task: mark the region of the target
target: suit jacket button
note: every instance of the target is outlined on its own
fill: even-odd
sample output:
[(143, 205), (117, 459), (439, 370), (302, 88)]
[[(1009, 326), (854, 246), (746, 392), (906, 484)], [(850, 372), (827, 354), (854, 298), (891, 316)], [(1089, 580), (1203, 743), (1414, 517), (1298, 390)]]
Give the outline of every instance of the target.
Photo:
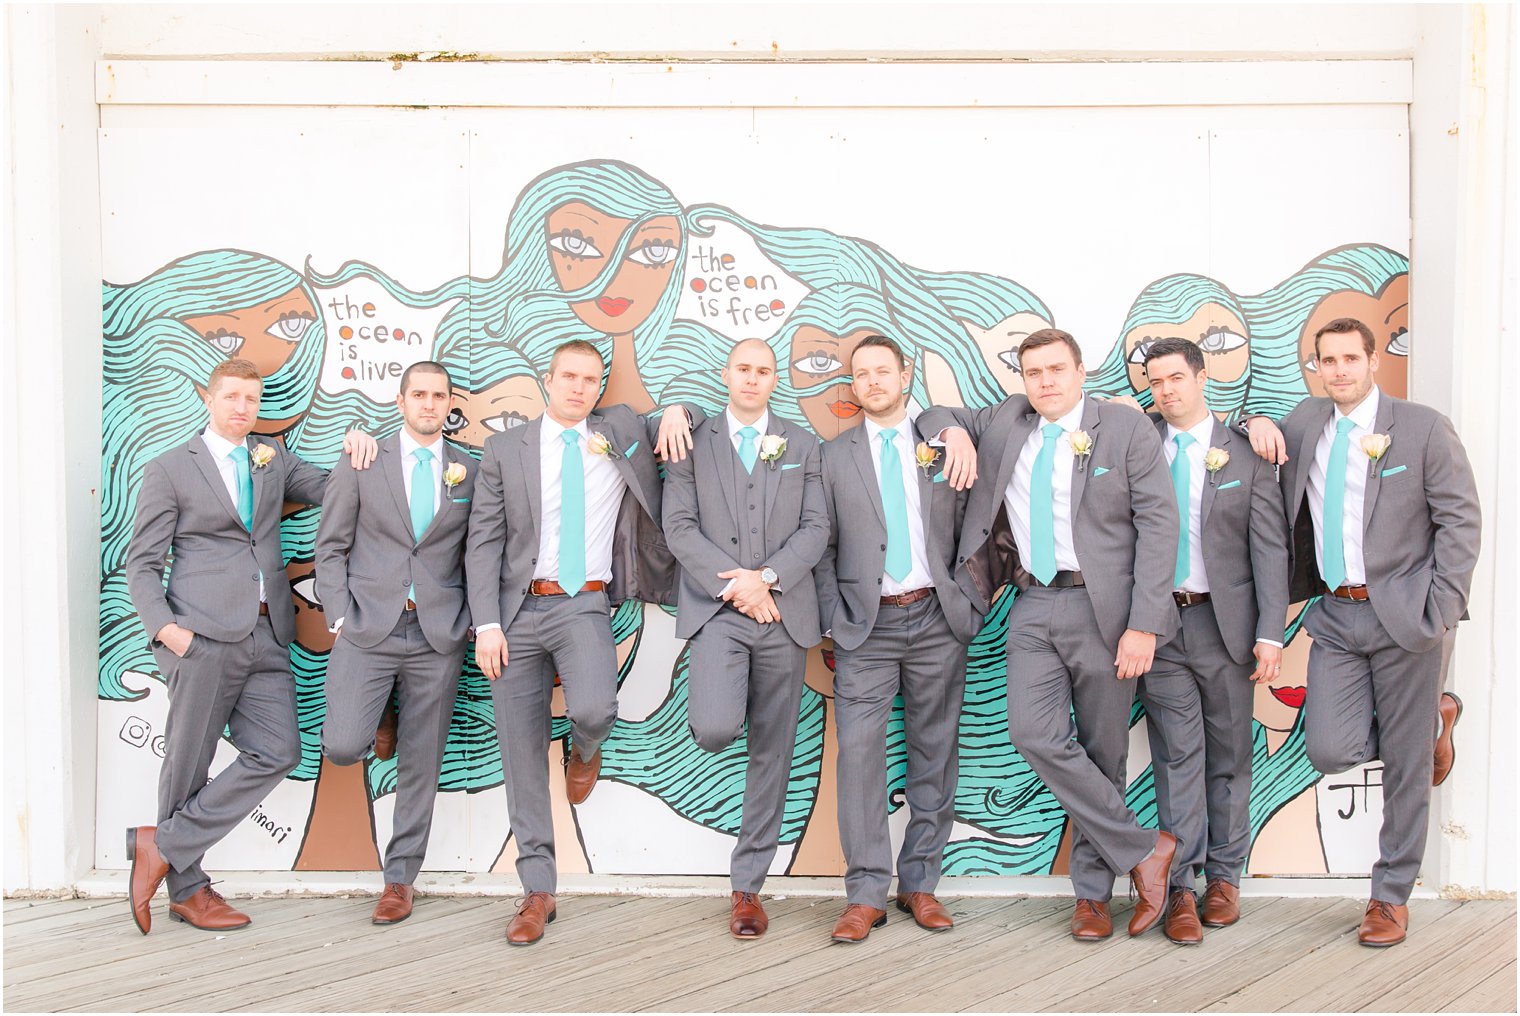
[(882, 580), (881, 578), (877, 578), (877, 584), (880, 585), (882, 584)]
[(733, 537), (735, 538), (731, 538), (731, 543), (736, 544), (739, 542), (737, 537)]
[(258, 581), (260, 577), (258, 573), (255, 573), (249, 577), (254, 581)]
[(986, 536), (986, 535), (990, 535), (990, 531), (986, 529), (983, 530), (983, 535)]
[(753, 535), (759, 531), (755, 528), (752, 528), (751, 531)]
[(888, 545), (884, 544), (880, 546), (882, 551), (886, 551), (887, 550), (887, 546)]

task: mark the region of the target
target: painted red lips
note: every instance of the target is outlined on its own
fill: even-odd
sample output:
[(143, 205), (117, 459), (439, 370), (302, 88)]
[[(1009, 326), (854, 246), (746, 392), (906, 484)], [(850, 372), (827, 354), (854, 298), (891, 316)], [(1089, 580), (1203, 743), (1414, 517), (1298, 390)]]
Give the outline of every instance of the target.
[(1306, 695), (1306, 688), (1302, 686), (1292, 687), (1280, 687), (1274, 686), (1269, 688), (1270, 692), (1279, 702), (1293, 709), (1298, 709), (1302, 708)]
[(856, 403), (845, 400), (837, 400), (828, 404), (828, 408), (832, 414), (841, 419), (850, 419), (861, 411), (861, 407)]
[(597, 307), (605, 314), (612, 317), (618, 317), (629, 308), (633, 301), (627, 298), (600, 297), (596, 302)]

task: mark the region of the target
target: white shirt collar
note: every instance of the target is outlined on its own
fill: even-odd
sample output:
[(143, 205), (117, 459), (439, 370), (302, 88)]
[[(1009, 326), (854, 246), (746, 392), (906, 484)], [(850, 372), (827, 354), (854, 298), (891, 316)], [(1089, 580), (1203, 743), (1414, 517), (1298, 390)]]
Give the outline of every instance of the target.
[(760, 417), (752, 424), (747, 425), (741, 422), (734, 416), (731, 407), (725, 409), (725, 415), (727, 419), (729, 434), (731, 438), (736, 438), (740, 430), (746, 426), (752, 426), (757, 430), (758, 434), (763, 436), (769, 432), (769, 414), (768, 410), (763, 411)]
[[(1206, 413), (1203, 419), (1185, 432), (1192, 436), (1197, 447), (1207, 449), (1210, 445), (1212, 437), (1214, 418), (1212, 413)], [(1177, 435), (1182, 432), (1168, 422), (1167, 429), (1167, 438), (1169, 442), (1174, 441)]]
[(1049, 421), (1037, 413), (1039, 421), (1036, 427), (1036, 432), (1040, 432), (1047, 423), (1054, 422), (1061, 427), (1064, 432), (1069, 433), (1079, 429), (1087, 400), (1085, 394), (1070, 411), (1055, 421)]
[[(893, 442), (900, 448), (907, 448), (912, 446), (914, 442), (914, 422), (917, 414), (910, 408), (905, 418), (893, 428), (903, 443)], [(868, 417), (864, 420), (869, 442), (873, 449), (878, 449), (880, 445), (880, 435), (886, 429)]]
[[(541, 418), (541, 445), (545, 446), (563, 444), (562, 435), (566, 429), (545, 413)], [(589, 427), (585, 418), (575, 424), (572, 428), (567, 428), (577, 432), (581, 441), (585, 442), (589, 436)]]
[(1342, 412), (1338, 405), (1331, 420), (1332, 426), (1343, 416), (1349, 416), (1356, 427), (1363, 430), (1372, 431), (1375, 427), (1377, 413), (1380, 397), (1380, 390), (1375, 384), (1365, 399), (1348, 414)]
[(419, 447), (426, 447), (433, 455), (433, 461), (441, 461), (444, 457), (444, 450), (442, 446), (443, 437), (441, 432), (437, 435), (432, 443), (428, 445), (421, 445), (413, 439), (404, 427), (399, 433), (400, 443), (400, 448), (403, 458), (411, 458)]
[(203, 437), (208, 447), (216, 458), (220, 459), (225, 458), (237, 447), (241, 446), (246, 447), (248, 443), (246, 439), (240, 444), (229, 441), (215, 432), (208, 426), (203, 433)]

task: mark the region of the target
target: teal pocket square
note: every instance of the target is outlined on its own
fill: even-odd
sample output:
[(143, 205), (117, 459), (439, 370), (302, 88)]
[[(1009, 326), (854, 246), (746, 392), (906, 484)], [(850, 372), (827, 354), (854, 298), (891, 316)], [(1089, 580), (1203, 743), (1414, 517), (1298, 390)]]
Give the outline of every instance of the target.
[(792, 463), (788, 464), (782, 464), (780, 468), (784, 471), (785, 470), (799, 468), (804, 464), (800, 463)]
[(1407, 469), (1407, 465), (1401, 465), (1396, 467), (1392, 467), (1382, 470), (1381, 476), (1385, 478), (1403, 472)]
[(470, 503), (470, 498), (452, 498), (453, 503), (460, 504)]
[(624, 451), (624, 456), (628, 457), (632, 455), (639, 445), (640, 441), (635, 441)]
[(947, 482), (947, 477), (942, 471), (941, 473), (933, 477), (932, 482), (935, 483), (942, 483)]
[(1220, 485), (1217, 489), (1221, 491), (1241, 486), (1242, 481), (1238, 480), (1234, 480), (1227, 483)]
[(1096, 478), (1110, 471), (1109, 467), (1094, 467), (1092, 475)]

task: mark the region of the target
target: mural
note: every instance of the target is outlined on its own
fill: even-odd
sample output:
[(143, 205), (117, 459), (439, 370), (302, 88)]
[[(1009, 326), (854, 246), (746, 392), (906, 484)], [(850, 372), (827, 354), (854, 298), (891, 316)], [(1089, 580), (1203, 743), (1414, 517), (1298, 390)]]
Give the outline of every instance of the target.
[[(721, 204), (684, 202), (640, 166), (602, 159), (556, 166), (523, 185), (509, 214), (499, 269), (411, 288), (378, 264), (312, 254), (300, 266), (235, 248), (191, 252), (140, 278), (106, 281), (103, 293), (104, 405), (99, 699), (102, 773), (135, 774), (132, 791), (102, 797), (100, 826), (112, 829), (152, 813), (151, 775), (155, 772), (167, 694), (125, 590), (122, 562), (144, 463), (196, 434), (205, 418), (197, 387), (223, 357), (252, 358), (266, 378), (258, 430), (320, 465), (335, 462), (344, 429), (359, 422), (381, 437), (400, 427), (393, 396), (402, 369), (430, 357), (450, 367), (459, 402), (445, 429), (449, 440), (478, 455), (487, 436), (532, 420), (545, 406), (539, 379), (555, 346), (573, 337), (593, 341), (610, 363), (603, 400), (647, 410), (684, 398), (716, 413), (725, 399), (717, 374), (733, 341), (756, 336), (770, 343), (782, 368), (772, 410), (828, 439), (863, 419), (846, 383), (849, 354), (862, 336), (878, 331), (901, 339), (913, 358), (912, 402), (987, 405), (1022, 389), (1014, 350), (1028, 332), (1059, 322), (1057, 312), (1020, 281), (985, 271), (915, 268), (956, 263), (946, 249), (898, 250), (815, 226), (773, 225)], [(1201, 274), (1167, 274), (1140, 289), (1088, 376), (1092, 395), (1150, 397), (1138, 364), (1148, 343), (1172, 335), (1198, 340), (1209, 357), (1208, 405), (1225, 421), (1247, 411), (1280, 414), (1320, 387), (1312, 364), (1312, 332), (1330, 318), (1355, 314), (1380, 332), (1382, 388), (1401, 396), (1408, 386), (1408, 258), (1378, 243), (1353, 243), (1286, 261), (1274, 286), (1250, 293)], [(686, 723), (688, 660), (666, 608), (626, 602), (612, 616), (620, 669), (620, 716), (604, 748), (603, 782), (580, 807), (555, 796), (559, 864), (562, 872), (709, 874), (726, 872), (743, 792), (745, 742), (712, 756), (693, 744)], [(292, 649), (303, 759), (288, 779), (207, 862), (221, 868), (373, 870), (389, 834), (396, 761), (336, 767), (320, 758), (326, 660), (332, 645), (311, 571), (318, 509), (289, 510), (281, 531), (299, 619)], [(1374, 853), (1380, 807), (1375, 765), (1322, 783), (1306, 759), (1301, 712), (1308, 637), (1298, 629), (1304, 603), (1283, 619), (1289, 648), (1282, 680), (1257, 692), (1250, 873), (1366, 872)], [(1070, 833), (1063, 812), (1008, 739), (1002, 651), (1014, 591), (1002, 592), (971, 652), (961, 724), (957, 822), (944, 862), (951, 875), (1064, 873)], [(444, 763), (427, 869), (513, 870), (489, 691), (471, 655), (467, 656)], [(844, 868), (835, 825), (832, 654), (828, 643), (810, 652), (776, 873), (838, 876)], [(887, 736), (893, 830), (901, 836), (906, 757), (899, 701)], [(1129, 802), (1148, 824), (1156, 822), (1146, 740), (1133, 730)], [(569, 723), (558, 716), (551, 753), (564, 752)], [(97, 866), (124, 867), (103, 838)]]

